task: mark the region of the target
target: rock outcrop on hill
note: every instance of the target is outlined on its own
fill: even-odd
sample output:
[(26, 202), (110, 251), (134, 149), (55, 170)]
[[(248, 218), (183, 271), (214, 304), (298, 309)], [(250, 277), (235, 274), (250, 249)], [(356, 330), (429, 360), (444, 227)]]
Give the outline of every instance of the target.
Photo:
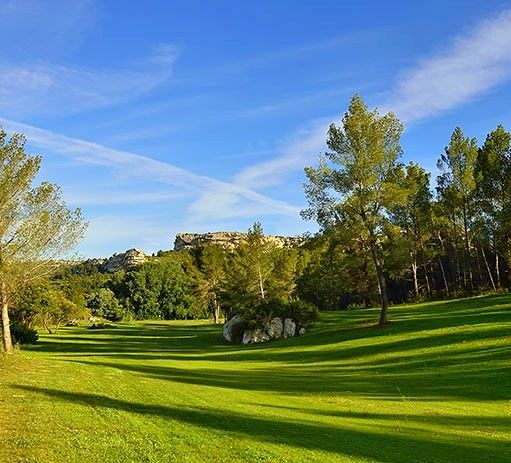
[(144, 263), (147, 261), (147, 257), (144, 252), (138, 249), (130, 249), (122, 253), (115, 254), (107, 259), (105, 259), (101, 265), (102, 270), (108, 273), (113, 273), (120, 270), (126, 269), (130, 267)]
[[(243, 239), (247, 236), (247, 233), (237, 232), (211, 232), (202, 234), (194, 233), (177, 233), (174, 243), (174, 251), (181, 251), (192, 248), (197, 245), (210, 243), (219, 245), (225, 248), (231, 248), (235, 246)], [(271, 235), (265, 235), (266, 239), (273, 242), (282, 247), (297, 246), (303, 243), (304, 239), (301, 237), (290, 237)]]

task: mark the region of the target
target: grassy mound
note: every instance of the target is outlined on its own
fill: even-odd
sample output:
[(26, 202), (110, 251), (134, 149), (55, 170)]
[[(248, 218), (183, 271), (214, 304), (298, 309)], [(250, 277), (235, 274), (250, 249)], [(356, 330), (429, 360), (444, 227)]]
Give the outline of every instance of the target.
[(43, 336), (38, 344), (12, 357), (0, 358), (0, 460), (12, 462), (195, 462), (293, 462), (316, 461), (408, 463), (415, 462), (511, 462), (511, 296), (490, 296), (462, 300), (391, 308), (391, 324), (385, 329), (374, 328), (377, 310), (322, 314), (320, 321), (303, 337), (250, 346), (226, 345), (221, 341), (221, 328), (204, 322), (159, 322), (120, 324), (114, 329), (91, 331), (84, 327), (67, 327), (56, 336)]

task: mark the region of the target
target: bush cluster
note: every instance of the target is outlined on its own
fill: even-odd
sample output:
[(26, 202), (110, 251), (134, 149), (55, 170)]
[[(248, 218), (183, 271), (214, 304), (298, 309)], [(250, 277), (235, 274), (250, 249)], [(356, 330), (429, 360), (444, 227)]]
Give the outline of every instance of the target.
[(39, 338), (38, 332), (34, 329), (26, 326), (18, 322), (12, 322), (10, 327), (13, 340), (14, 343), (19, 345), (28, 344), (33, 344), (37, 342)]
[(317, 320), (319, 313), (317, 308), (313, 305), (307, 302), (299, 300), (284, 301), (275, 299), (271, 300), (263, 299), (254, 299), (251, 303), (247, 303), (244, 307), (239, 307), (238, 312), (244, 322), (242, 326), (248, 329), (260, 327), (270, 320), (275, 317), (292, 319), (301, 326), (307, 326), (312, 322)]

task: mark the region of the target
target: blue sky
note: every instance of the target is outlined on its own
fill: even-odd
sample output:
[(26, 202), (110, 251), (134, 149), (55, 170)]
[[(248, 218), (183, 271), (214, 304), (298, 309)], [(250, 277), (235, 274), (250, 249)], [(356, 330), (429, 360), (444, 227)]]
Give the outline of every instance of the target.
[(148, 252), (171, 248), (176, 231), (246, 230), (257, 219), (268, 233), (292, 235), (317, 229), (313, 223), (301, 221), (299, 210), (305, 206), (303, 166), (313, 163), (323, 150), (327, 125), (341, 117), (352, 94), (358, 91), (370, 106), (393, 111), (407, 124), (402, 142), (405, 161), (414, 160), (431, 170), (456, 125), (480, 140), (500, 122), (511, 130), (511, 1), (356, 1), (228, 1), (80, 1), (0, 0), (0, 29), (4, 38), (0, 56), (0, 120), (7, 132), (22, 132), (27, 135), (29, 152), (44, 155), (41, 177), (61, 185), (68, 205), (81, 208), (90, 225), (79, 251), (82, 256), (104, 256), (136, 246)]

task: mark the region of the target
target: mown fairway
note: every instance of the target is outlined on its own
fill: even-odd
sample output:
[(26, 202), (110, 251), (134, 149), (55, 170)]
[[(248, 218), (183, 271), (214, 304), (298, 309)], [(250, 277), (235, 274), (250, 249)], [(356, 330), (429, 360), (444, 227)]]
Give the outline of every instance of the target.
[(83, 327), (63, 329), (57, 336), (43, 336), (38, 344), (9, 358), (0, 357), (0, 461), (5, 462), (149, 462), (186, 461), (247, 462), (372, 461), (392, 463), (431, 462), (511, 462), (511, 296), (490, 296), (456, 301), (390, 308), (392, 324), (384, 330), (370, 326), (377, 320), (377, 311), (322, 314), (322, 320), (303, 337), (256, 346), (225, 346), (220, 337), (221, 328), (205, 322), (153, 322), (122, 324), (111, 330), (91, 331)]

